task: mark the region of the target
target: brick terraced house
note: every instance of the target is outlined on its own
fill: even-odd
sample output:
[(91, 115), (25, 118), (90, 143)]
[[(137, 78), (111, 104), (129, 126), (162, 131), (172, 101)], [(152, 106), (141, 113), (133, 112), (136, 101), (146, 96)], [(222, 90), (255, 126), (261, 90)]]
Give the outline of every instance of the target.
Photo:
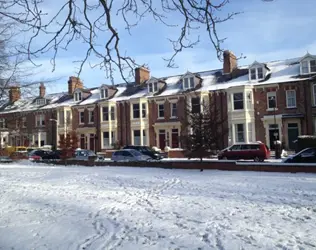
[(181, 75), (162, 77), (152, 77), (149, 69), (142, 67), (135, 69), (135, 80), (127, 84), (108, 85), (102, 84), (87, 89), (78, 77), (70, 77), (68, 83), (68, 92), (53, 94), (46, 94), (44, 84), (40, 84), (38, 97), (22, 98), (19, 86), (10, 87), (9, 99), (0, 101), (0, 134), (2, 147), (8, 145), (17, 146), (22, 145), (29, 146), (58, 145), (58, 141), (68, 132), (74, 130), (78, 134), (79, 147), (99, 151), (103, 151), (125, 145), (140, 145), (155, 146), (163, 150), (167, 146), (171, 148), (182, 148), (180, 136), (190, 131), (184, 125), (187, 119), (187, 110), (190, 109), (195, 112), (203, 112), (203, 103), (212, 104), (219, 113), (220, 118), (226, 121), (222, 126), (222, 130), (229, 130), (228, 135), (223, 135), (221, 148), (237, 142), (245, 142), (262, 141), (272, 148), (276, 139), (281, 140), (286, 148), (291, 149), (295, 147), (294, 142), (299, 134), (315, 134), (316, 122), (316, 56), (308, 54), (300, 58), (262, 63), (256, 61), (248, 66), (238, 67), (235, 55), (230, 51), (224, 51), (223, 69), (198, 72), (185, 72)]

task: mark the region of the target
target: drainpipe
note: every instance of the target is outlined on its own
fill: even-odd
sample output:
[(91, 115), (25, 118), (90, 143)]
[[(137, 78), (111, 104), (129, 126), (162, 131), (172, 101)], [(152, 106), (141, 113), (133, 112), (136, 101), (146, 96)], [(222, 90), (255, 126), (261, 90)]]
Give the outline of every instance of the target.
[[(304, 117), (305, 119), (305, 129), (306, 129), (304, 134), (308, 134), (309, 130), (308, 132), (308, 114), (307, 116), (308, 111), (308, 107), (307, 98), (306, 98), (308, 94), (306, 88), (306, 84), (304, 84), (304, 94), (305, 98), (304, 99), (305, 113)], [(310, 86), (310, 82), (308, 80), (308, 82)], [(301, 132), (302, 134), (302, 131)]]

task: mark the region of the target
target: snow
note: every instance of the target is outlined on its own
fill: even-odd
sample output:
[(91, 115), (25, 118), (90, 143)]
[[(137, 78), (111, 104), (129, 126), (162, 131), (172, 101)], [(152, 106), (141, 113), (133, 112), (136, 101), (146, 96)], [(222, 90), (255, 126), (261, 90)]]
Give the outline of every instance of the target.
[(173, 170), (145, 168), (95, 167), (51, 167), (27, 163), (10, 165), (0, 165), (0, 249), (147, 249), (278, 249), (316, 249), (316, 213), (315, 202), (316, 194), (316, 174), (291, 174), (248, 172)]

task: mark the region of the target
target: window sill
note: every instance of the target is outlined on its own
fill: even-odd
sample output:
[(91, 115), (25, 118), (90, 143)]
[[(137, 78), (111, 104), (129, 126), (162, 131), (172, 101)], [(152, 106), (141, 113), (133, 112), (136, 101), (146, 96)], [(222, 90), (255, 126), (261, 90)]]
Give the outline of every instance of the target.
[(246, 110), (244, 109), (233, 109), (232, 112), (244, 112)]
[(265, 110), (267, 111), (278, 111), (278, 108), (269, 108), (267, 109)]
[(94, 122), (90, 122), (87, 124), (91, 125), (95, 123)]
[(158, 117), (157, 120), (162, 120), (166, 118), (163, 117)]
[(286, 109), (297, 109), (296, 105), (295, 107), (286, 107)]
[(178, 119), (178, 117), (176, 116), (171, 116), (170, 119)]

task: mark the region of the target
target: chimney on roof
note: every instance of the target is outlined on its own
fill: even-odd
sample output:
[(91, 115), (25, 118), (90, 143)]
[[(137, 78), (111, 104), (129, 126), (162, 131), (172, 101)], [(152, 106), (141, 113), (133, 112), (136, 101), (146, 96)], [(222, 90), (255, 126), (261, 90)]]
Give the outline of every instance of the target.
[(13, 103), (21, 98), (21, 96), (20, 87), (16, 86), (12, 86), (11, 88), (10, 86), (9, 95), (9, 99), (11, 103)]
[(237, 68), (237, 59), (235, 55), (231, 51), (227, 50), (223, 52), (223, 72), (224, 74), (228, 74), (233, 72), (233, 70)]
[(150, 76), (150, 72), (149, 69), (148, 69), (144, 67), (139, 67), (135, 69), (135, 83), (138, 84), (142, 84), (146, 81), (149, 80)]
[(39, 87), (39, 96), (42, 98), (44, 98), (46, 93), (46, 86), (45, 88), (44, 83), (41, 83)]
[(69, 77), (68, 84), (68, 94), (71, 95), (74, 93), (75, 89), (79, 88), (81, 89), (83, 88), (83, 84), (79, 77), (70, 76), (72, 77)]

